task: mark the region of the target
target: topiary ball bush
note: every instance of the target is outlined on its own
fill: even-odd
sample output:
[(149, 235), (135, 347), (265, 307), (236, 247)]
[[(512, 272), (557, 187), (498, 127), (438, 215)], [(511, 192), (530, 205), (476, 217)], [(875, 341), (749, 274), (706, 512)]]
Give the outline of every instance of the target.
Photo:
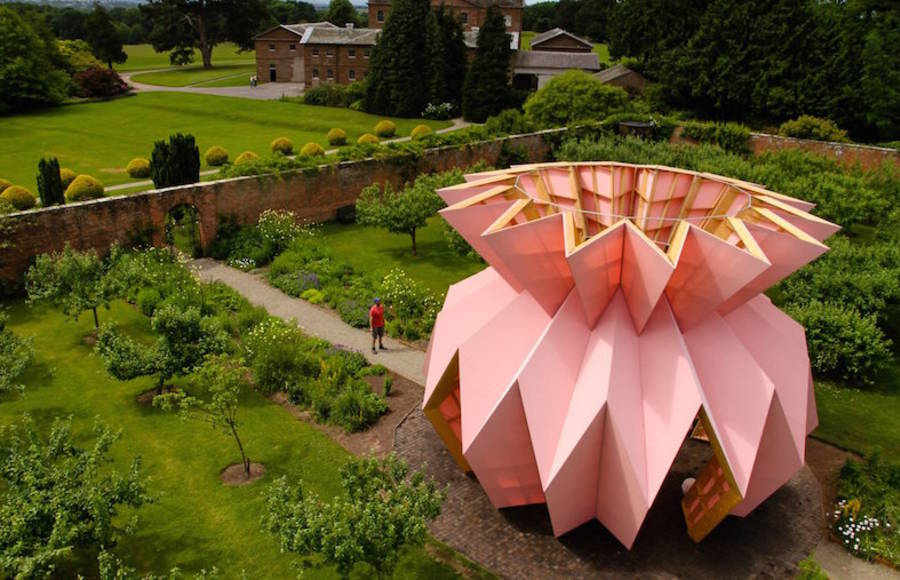
[(383, 138), (392, 138), (396, 134), (397, 128), (396, 124), (394, 122), (387, 120), (380, 120), (375, 126), (375, 133), (378, 137)]
[(410, 134), (412, 139), (416, 139), (429, 134), (432, 133), (431, 128), (424, 124), (420, 124), (415, 127)]
[(257, 154), (251, 151), (245, 151), (236, 158), (234, 162), (235, 165), (240, 165), (249, 163), (260, 160), (260, 158)]
[(12, 183), (4, 179), (0, 178), (0, 192), (1, 194), (4, 190), (13, 185)]
[(346, 145), (347, 141), (347, 135), (345, 131), (339, 128), (333, 128), (327, 133), (327, 138), (330, 145), (335, 146), (341, 146)]
[(74, 181), (78, 174), (72, 170), (68, 168), (60, 168), (60, 175), (62, 186), (64, 189), (68, 188), (70, 184)]
[(150, 164), (148, 160), (143, 158), (135, 158), (130, 161), (126, 167), (126, 171), (131, 178), (144, 178), (149, 177), (151, 173), (150, 168)]
[(274, 140), (271, 144), (271, 149), (273, 153), (285, 155), (292, 155), (294, 146), (291, 140), (287, 138), (282, 137)]
[(228, 160), (228, 152), (222, 146), (213, 146), (208, 149), (205, 154), (205, 161), (208, 166), (215, 167), (224, 165)]
[(0, 193), (0, 197), (12, 205), (15, 209), (20, 211), (29, 209), (35, 206), (36, 202), (36, 197), (24, 187), (12, 185), (6, 188)]
[(357, 141), (357, 145), (374, 145), (379, 143), (379, 139), (374, 134), (366, 133), (359, 137)]
[(67, 201), (79, 201), (96, 199), (104, 196), (104, 185), (97, 179), (89, 175), (78, 175), (67, 188), (65, 192), (65, 197)]
[(325, 151), (323, 147), (317, 143), (311, 142), (304, 145), (299, 153), (304, 156), (325, 156)]

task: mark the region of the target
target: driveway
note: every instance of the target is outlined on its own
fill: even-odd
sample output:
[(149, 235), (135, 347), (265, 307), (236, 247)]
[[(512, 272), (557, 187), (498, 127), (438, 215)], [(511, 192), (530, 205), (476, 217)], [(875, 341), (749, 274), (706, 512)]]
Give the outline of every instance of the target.
[(303, 93), (304, 83), (266, 83), (253, 87), (249, 87), (249, 76), (247, 86), (235, 87), (202, 87), (190, 86), (174, 87), (145, 84), (132, 80), (132, 76), (141, 74), (148, 71), (135, 71), (128, 73), (123, 73), (121, 77), (138, 92), (152, 92), (156, 91), (171, 92), (181, 92), (212, 95), (237, 97), (264, 100), (275, 100), (285, 97), (299, 96)]

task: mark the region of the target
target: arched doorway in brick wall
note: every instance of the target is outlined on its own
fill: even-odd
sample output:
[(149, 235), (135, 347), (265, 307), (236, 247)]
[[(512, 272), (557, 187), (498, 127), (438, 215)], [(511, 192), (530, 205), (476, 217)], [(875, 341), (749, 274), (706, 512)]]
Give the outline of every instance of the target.
[(164, 238), (165, 244), (174, 247), (190, 257), (199, 257), (203, 255), (204, 242), (202, 233), (200, 212), (193, 204), (183, 203), (172, 207), (166, 214), (164, 228)]

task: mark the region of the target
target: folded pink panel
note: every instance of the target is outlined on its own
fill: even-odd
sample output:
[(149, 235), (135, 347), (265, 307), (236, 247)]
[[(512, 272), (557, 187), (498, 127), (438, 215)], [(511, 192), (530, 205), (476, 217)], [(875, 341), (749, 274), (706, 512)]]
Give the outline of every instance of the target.
[(627, 221), (622, 220), (581, 246), (575, 251), (566, 256), (572, 275), (576, 291), (581, 301), (588, 325), (592, 328), (603, 313), (612, 297), (618, 290), (620, 284), (622, 268), (623, 245)]
[(651, 242), (631, 223), (627, 222), (629, 224), (624, 242), (623, 261), (621, 283), (624, 296), (636, 331), (641, 332), (660, 300), (675, 269), (671, 261), (655, 244)]

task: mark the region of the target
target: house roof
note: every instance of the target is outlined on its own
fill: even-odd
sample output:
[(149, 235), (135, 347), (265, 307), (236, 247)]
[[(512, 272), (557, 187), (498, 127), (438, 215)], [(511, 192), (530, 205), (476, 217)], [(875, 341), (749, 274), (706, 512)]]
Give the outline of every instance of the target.
[(519, 69), (526, 68), (557, 69), (561, 70), (576, 69), (591, 71), (601, 70), (597, 53), (556, 52), (552, 51), (518, 51), (514, 68)]
[(606, 83), (618, 78), (631, 74), (639, 75), (641, 74), (628, 68), (621, 64), (617, 64), (611, 67), (594, 74), (593, 76), (602, 82)]
[(557, 27), (544, 32), (535, 36), (531, 41), (531, 47), (535, 46), (559, 36), (566, 36), (580, 43), (590, 49), (594, 46), (591, 42), (575, 35), (563, 29)]
[(378, 34), (382, 31), (378, 29), (361, 28), (321, 27), (312, 27), (306, 29), (301, 40), (301, 44), (323, 44), (346, 45), (368, 45), (375, 46)]
[[(523, 0), (464, 0), (469, 4), (475, 6), (485, 8), (491, 5), (496, 5), (501, 7), (514, 8), (521, 8), (525, 5)], [(375, 5), (389, 5), (391, 0), (369, 0), (367, 3)]]
[(278, 29), (284, 29), (298, 36), (302, 37), (306, 30), (312, 28), (340, 28), (330, 22), (322, 21), (321, 22), (303, 23), (284, 25), (279, 25), (266, 30), (256, 35), (254, 39), (260, 38)]
[[(471, 30), (463, 32), (464, 42), (467, 48), (473, 49), (477, 48), (477, 40), (479, 29)], [(508, 32), (511, 38), (510, 43), (510, 50), (517, 51), (519, 47), (519, 32)]]

